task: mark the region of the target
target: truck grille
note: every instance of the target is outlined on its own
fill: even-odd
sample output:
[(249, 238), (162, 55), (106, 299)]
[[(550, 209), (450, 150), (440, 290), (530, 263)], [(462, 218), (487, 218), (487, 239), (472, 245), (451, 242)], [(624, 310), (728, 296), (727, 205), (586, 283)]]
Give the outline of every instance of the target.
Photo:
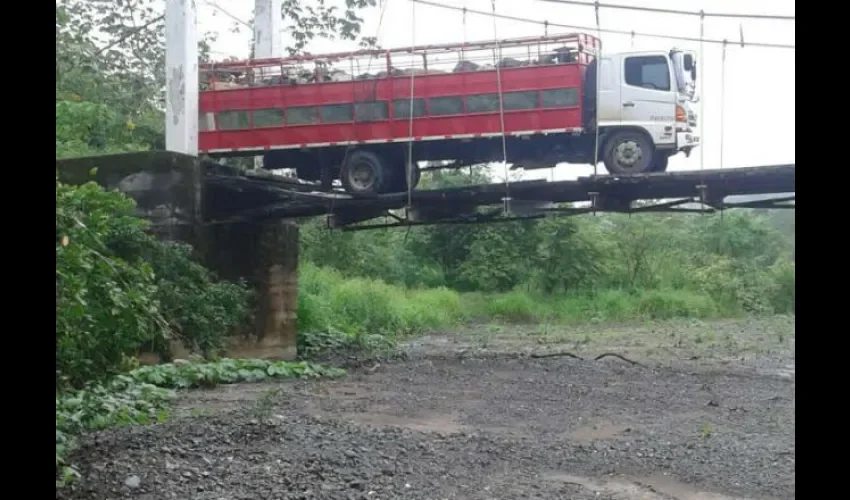
[(689, 127), (690, 126), (697, 126), (697, 120), (695, 112), (689, 111), (687, 115), (687, 119)]

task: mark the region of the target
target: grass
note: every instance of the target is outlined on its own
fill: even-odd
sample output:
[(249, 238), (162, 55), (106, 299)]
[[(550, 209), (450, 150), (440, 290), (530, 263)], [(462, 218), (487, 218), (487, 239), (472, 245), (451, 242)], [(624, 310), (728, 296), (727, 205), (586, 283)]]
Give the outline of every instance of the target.
[(307, 263), (301, 265), (298, 314), (299, 332), (332, 332), (360, 340), (370, 334), (392, 339), (399, 335), (448, 329), (470, 322), (528, 324), (532, 323), (567, 324), (696, 318), (703, 319), (741, 316), (740, 308), (718, 303), (708, 293), (685, 289), (675, 290), (663, 289), (638, 291), (610, 290), (593, 293), (579, 293), (557, 296), (545, 296), (519, 290), (498, 294), (467, 293), (463, 294), (445, 288), (423, 289), (408, 289), (365, 278), (348, 278), (333, 270), (322, 268)]

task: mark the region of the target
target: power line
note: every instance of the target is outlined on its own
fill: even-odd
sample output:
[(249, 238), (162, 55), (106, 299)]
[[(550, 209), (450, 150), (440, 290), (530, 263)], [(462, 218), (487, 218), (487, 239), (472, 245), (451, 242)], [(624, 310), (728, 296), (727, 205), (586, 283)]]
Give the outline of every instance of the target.
[[(722, 45), (725, 40), (717, 39), (701, 39), (698, 37), (689, 37), (621, 30), (607, 29), (599, 29), (601, 33), (617, 34), (622, 35), (674, 40), (680, 41), (699, 42), (718, 44)], [(494, 16), (497, 18), (545, 26), (552, 26), (582, 31), (596, 31), (595, 27), (580, 26), (561, 24), (520, 17), (501, 14), (495, 14), (488, 12), (467, 8), (465, 12), (485, 16)], [(796, 50), (795, 45), (763, 42), (746, 42), (747, 46), (767, 48), (785, 49)], [(411, 0), (409, 1), (440, 8), (457, 11), (463, 11), (464, 7), (457, 7), (427, 0)]]
[(604, 8), (648, 12), (652, 13), (686, 15), (705, 18), (759, 19), (768, 20), (795, 21), (795, 16), (766, 14), (729, 13), (717, 12), (691, 11), (675, 9), (671, 9), (614, 4), (602, 3), (597, 1), (593, 2), (580, 0), (539, 0), (545, 2), (599, 8)]
[(251, 24), (243, 20), (232, 14), (219, 5), (214, 1), (206, 1), (201, 4), (211, 7), (215, 10), (220, 12), (234, 21), (247, 27), (252, 28)]

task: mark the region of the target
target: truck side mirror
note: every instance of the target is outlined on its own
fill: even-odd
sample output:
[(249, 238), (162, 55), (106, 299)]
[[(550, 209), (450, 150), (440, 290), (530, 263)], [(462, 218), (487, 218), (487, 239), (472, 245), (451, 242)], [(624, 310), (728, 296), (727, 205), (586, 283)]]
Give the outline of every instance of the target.
[(683, 60), (683, 69), (686, 71), (690, 71), (694, 70), (695, 65), (694, 64), (694, 58), (692, 54), (685, 54)]

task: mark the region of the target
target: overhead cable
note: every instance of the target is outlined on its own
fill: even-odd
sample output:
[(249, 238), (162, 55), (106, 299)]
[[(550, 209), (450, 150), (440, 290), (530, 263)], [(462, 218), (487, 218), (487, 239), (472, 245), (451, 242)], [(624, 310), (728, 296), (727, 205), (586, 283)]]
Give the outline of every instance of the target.
[[(690, 37), (628, 31), (627, 30), (601, 29), (600, 33), (616, 34), (630, 36), (635, 36), (693, 42), (701, 42), (722, 45), (724, 40), (718, 39), (705, 39), (701, 40), (697, 37)], [(526, 18), (501, 14), (495, 14), (497, 18), (545, 26), (551, 26), (569, 29), (589, 32), (596, 31), (596, 28), (584, 26), (569, 25)], [(755, 47), (781, 49), (795, 50), (796, 46), (792, 44), (786, 44), (762, 42), (747, 42), (746, 46)], [(463, 7), (458, 7), (428, 0), (409, 0), (409, 1), (440, 8), (457, 11), (463, 11)], [(485, 16), (492, 16), (493, 14), (489, 12), (466, 8), (467, 14), (475, 14)]]
[(660, 14), (688, 15), (697, 17), (710, 18), (751, 19), (789, 21), (795, 21), (795, 16), (784, 15), (766, 14), (733, 13), (717, 12), (691, 11), (676, 9), (672, 9), (618, 4), (604, 3), (596, 1), (576, 0), (538, 0), (545, 2), (590, 7), (614, 9), (646, 12)]

